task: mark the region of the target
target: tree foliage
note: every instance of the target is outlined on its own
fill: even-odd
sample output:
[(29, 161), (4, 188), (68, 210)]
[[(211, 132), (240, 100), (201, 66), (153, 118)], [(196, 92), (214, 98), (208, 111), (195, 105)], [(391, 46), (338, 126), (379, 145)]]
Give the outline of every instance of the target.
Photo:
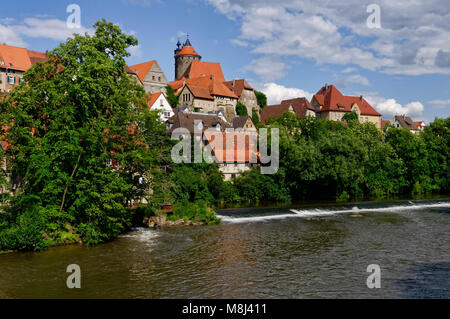
[(167, 85), (166, 88), (166, 95), (169, 102), (172, 107), (174, 108), (178, 107), (179, 103), (179, 99), (178, 98), (175, 94), (174, 90), (173, 89), (170, 85)]
[[(19, 242), (21, 234), (18, 230), (33, 224), (31, 244), (38, 249), (43, 241), (59, 241), (67, 229), (78, 235), (88, 244), (94, 244), (112, 239), (125, 230), (131, 223), (130, 204), (144, 194), (146, 184), (139, 181), (151, 165), (156, 166), (164, 154), (163, 136), (164, 125), (155, 123), (156, 116), (145, 109), (145, 91), (126, 75), (124, 58), (129, 55), (126, 48), (137, 45), (137, 40), (132, 36), (126, 35), (116, 26), (103, 20), (95, 24), (96, 30), (94, 35), (75, 35), (49, 53), (49, 62), (35, 64), (24, 76), (26, 82), (14, 89), (8, 97), (1, 102), (2, 124), (9, 129), (2, 133), (11, 146), (6, 155), (10, 171), (20, 178), (20, 188), (9, 199), (1, 218), (0, 241), (4, 245), (16, 248), (29, 247)], [(38, 223), (27, 223), (28, 219), (43, 221)], [(15, 240), (19, 243), (12, 245), (4, 244)]]
[(248, 116), (248, 112), (246, 106), (240, 102), (237, 102), (236, 107), (236, 114), (239, 116)]
[(263, 107), (267, 106), (267, 97), (263, 92), (255, 91), (256, 99), (257, 97), (257, 102), (260, 107), (261, 108), (265, 108)]

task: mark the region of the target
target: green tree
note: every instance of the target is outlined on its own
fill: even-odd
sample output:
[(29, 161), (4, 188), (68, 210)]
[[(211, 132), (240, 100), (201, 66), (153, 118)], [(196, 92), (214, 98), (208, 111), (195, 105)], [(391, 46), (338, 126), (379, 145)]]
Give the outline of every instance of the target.
[[(11, 92), (10, 96), (1, 102), (2, 124), (9, 126), (4, 135), (12, 146), (6, 155), (11, 171), (21, 179), (20, 191), (16, 191), (5, 209), (0, 238), (16, 238), (21, 234), (11, 230), (30, 224), (25, 221), (32, 212), (33, 218), (43, 221), (37, 224), (40, 241), (47, 240), (59, 241), (62, 233), (68, 229), (77, 234), (88, 244), (94, 244), (112, 239), (129, 227), (131, 222), (130, 204), (144, 193), (145, 185), (139, 181), (148, 169), (144, 160), (149, 157), (145, 139), (137, 123), (145, 122), (146, 113), (144, 89), (132, 81), (124, 71), (127, 48), (137, 45), (137, 39), (125, 34), (116, 26), (103, 20), (95, 23), (95, 35), (75, 35), (49, 53), (49, 62), (35, 64), (24, 76), (26, 81)], [(153, 139), (158, 139), (161, 133), (156, 129)], [(38, 243), (34, 242), (32, 247), (43, 247)]]
[(246, 106), (243, 104), (239, 102), (237, 102), (236, 107), (236, 114), (239, 116), (248, 116), (248, 112)]
[(267, 97), (264, 93), (257, 91), (255, 91), (256, 99), (257, 97), (257, 102), (260, 107), (261, 108), (265, 108), (263, 107), (267, 106)]
[(260, 125), (260, 120), (258, 112), (256, 108), (253, 108), (252, 111), (252, 120), (256, 127), (258, 128)]
[(347, 113), (343, 116), (342, 120), (343, 120), (349, 123), (352, 122), (359, 121), (358, 116), (355, 112), (351, 112)]
[(170, 85), (167, 85), (166, 88), (166, 92), (167, 98), (171, 106), (174, 108), (178, 107), (179, 103), (179, 99), (178, 98), (175, 94), (174, 90), (173, 89)]

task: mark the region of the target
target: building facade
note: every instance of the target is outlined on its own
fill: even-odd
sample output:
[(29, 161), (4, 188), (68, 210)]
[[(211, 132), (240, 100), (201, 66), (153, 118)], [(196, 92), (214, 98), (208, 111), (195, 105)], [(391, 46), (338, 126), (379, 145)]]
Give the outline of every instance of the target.
[(169, 83), (164, 73), (156, 60), (146, 62), (128, 67), (135, 72), (142, 83), (146, 92), (149, 94), (159, 93), (160, 92), (166, 93), (166, 87)]
[(23, 74), (36, 63), (47, 60), (47, 55), (44, 53), (28, 50), (25, 48), (11, 46), (4, 44), (0, 44), (0, 92), (8, 92), (24, 81)]
[(345, 114), (353, 112), (357, 115), (359, 120), (361, 123), (368, 122), (372, 123), (379, 129), (381, 129), (381, 114), (376, 111), (362, 96), (358, 97), (354, 96), (344, 96), (334, 85), (324, 85), (318, 93), (313, 96), (311, 103), (317, 115), (317, 118), (330, 120), (333, 121), (342, 121)]
[(253, 109), (257, 109), (259, 115), (259, 107), (255, 93), (254, 89), (249, 85), (245, 79), (240, 79), (236, 80), (225, 82), (225, 85), (238, 97), (238, 101), (247, 107), (247, 113), (250, 117), (252, 115)]
[(172, 107), (166, 97), (164, 93), (160, 92), (149, 95), (148, 104), (150, 110), (159, 111), (160, 111), (160, 115), (161, 119), (164, 123), (171, 117), (175, 115), (175, 113)]

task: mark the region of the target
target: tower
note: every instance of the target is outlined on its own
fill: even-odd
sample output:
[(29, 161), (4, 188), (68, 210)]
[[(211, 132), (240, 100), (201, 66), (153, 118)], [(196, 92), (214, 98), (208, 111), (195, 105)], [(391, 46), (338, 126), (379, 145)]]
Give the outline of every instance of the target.
[(188, 37), (182, 48), (179, 40), (177, 44), (177, 48), (174, 52), (175, 64), (175, 80), (181, 79), (192, 62), (193, 61), (200, 61), (201, 57), (193, 48)]

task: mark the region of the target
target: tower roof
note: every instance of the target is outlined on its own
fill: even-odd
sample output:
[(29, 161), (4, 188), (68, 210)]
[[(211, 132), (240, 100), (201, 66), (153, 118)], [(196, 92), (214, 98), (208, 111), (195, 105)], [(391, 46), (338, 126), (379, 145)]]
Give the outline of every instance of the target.
[(200, 57), (200, 56), (195, 50), (192, 46), (184, 46), (182, 50), (177, 54), (177, 56), (181, 56), (186, 55), (196, 56)]
[(176, 56), (184, 56), (182, 55), (189, 56), (197, 56), (201, 58), (201, 57), (195, 50), (192, 46), (191, 42), (190, 42), (189, 38), (187, 38), (184, 44), (182, 49), (177, 54), (176, 52)]

